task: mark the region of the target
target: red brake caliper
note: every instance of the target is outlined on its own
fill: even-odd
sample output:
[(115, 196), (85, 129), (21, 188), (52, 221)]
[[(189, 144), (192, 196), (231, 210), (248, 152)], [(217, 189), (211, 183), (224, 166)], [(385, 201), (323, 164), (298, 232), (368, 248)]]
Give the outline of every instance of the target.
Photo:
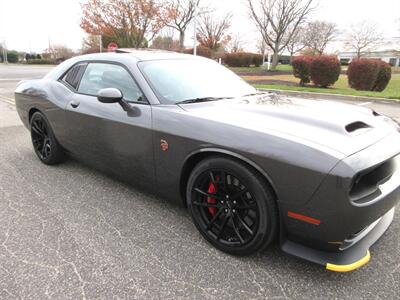
[[(211, 182), (210, 182), (208, 190), (208, 193), (213, 194), (217, 193), (216, 192), (216, 189), (214, 184)], [(217, 208), (215, 207), (209, 207), (208, 210), (210, 214), (214, 216), (216, 214), (217, 210)], [(217, 200), (215, 198), (209, 197), (208, 196), (207, 201), (208, 203), (213, 204), (217, 203)]]

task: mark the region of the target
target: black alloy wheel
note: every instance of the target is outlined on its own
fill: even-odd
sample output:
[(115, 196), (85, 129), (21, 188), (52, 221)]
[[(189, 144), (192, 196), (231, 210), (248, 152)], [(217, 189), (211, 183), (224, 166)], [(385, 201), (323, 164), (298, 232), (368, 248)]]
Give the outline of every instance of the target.
[(270, 188), (263, 178), (245, 164), (222, 157), (216, 157), (201, 162), (194, 170), (189, 179), (187, 192), (188, 206), (195, 224), (204, 237), (217, 248), (228, 253), (239, 255), (247, 255), (264, 249), (273, 239), (277, 230), (277, 210), (275, 200)]
[(41, 161), (46, 164), (51, 165), (59, 163), (65, 160), (65, 155), (62, 148), (58, 143), (49, 124), (47, 120), (43, 114), (39, 112), (35, 112), (32, 116), (30, 121), (31, 135), (32, 142), (35, 152)]

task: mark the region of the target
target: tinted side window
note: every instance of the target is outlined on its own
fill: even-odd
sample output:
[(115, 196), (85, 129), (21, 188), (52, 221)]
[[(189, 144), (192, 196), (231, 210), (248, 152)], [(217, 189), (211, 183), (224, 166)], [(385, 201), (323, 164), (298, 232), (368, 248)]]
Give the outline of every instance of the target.
[(96, 96), (100, 89), (109, 88), (116, 88), (120, 90), (127, 101), (144, 101), (143, 96), (139, 88), (132, 77), (124, 67), (112, 64), (102, 63), (90, 63), (87, 67), (80, 83), (78, 90), (81, 93)]
[(74, 66), (66, 73), (67, 74), (63, 77), (63, 81), (67, 83), (72, 87), (75, 89), (77, 89), (80, 79), (81, 78), (86, 67), (86, 64), (79, 64)]

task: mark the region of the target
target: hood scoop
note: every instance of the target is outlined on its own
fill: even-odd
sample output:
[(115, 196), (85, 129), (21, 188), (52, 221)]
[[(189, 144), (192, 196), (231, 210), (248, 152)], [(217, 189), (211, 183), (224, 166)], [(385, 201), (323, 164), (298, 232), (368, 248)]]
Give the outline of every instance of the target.
[(350, 134), (355, 135), (361, 134), (371, 129), (372, 127), (369, 125), (361, 121), (356, 121), (345, 126), (345, 130)]

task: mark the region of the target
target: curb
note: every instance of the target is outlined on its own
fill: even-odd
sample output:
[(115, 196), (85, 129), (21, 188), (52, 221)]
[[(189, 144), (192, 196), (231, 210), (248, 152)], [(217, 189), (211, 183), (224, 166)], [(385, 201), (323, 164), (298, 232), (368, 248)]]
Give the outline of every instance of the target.
[(292, 91), (265, 88), (261, 88), (257, 90), (264, 91), (269, 91), (284, 95), (304, 98), (311, 99), (337, 100), (348, 101), (369, 102), (380, 103), (385, 104), (400, 105), (400, 100), (391, 99), (383, 98), (379, 98), (360, 96), (344, 95), (334, 94), (316, 93), (312, 92)]

